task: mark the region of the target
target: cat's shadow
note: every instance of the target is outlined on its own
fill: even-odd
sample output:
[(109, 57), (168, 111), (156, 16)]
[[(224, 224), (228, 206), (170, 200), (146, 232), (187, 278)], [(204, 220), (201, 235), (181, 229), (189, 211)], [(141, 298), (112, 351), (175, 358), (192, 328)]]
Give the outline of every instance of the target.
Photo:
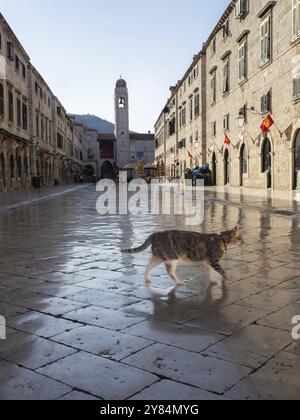
[[(199, 291), (199, 293), (189, 293), (190, 289), (176, 286), (166, 296), (162, 296), (152, 291), (153, 315), (151, 321), (156, 323), (159, 327), (159, 321), (166, 321), (170, 323), (174, 323), (185, 324), (192, 320), (197, 319), (209, 312), (218, 310), (226, 301), (228, 293), (225, 283), (221, 286), (217, 286), (209, 282), (206, 289)], [(170, 325), (172, 331), (174, 326)]]

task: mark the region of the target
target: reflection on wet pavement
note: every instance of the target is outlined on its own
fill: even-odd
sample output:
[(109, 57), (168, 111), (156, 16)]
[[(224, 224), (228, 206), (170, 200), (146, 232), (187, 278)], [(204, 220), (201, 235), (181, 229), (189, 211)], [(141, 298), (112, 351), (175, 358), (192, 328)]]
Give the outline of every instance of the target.
[[(216, 399), (238, 398), (249, 399), (294, 399), (300, 396), (300, 343), (291, 338), (291, 318), (300, 314), (300, 276), (299, 272), (300, 226), (298, 217), (283, 217), (251, 208), (241, 208), (207, 200), (205, 208), (205, 224), (197, 227), (186, 227), (182, 216), (99, 216), (96, 212), (96, 194), (91, 186), (67, 194), (2, 213), (0, 220), (0, 313), (7, 321), (7, 339), (0, 342), (0, 399)], [(238, 225), (242, 226), (245, 245), (228, 253), (222, 264), (229, 278), (223, 288), (209, 283), (207, 269), (201, 265), (180, 268), (180, 277), (189, 280), (186, 287), (176, 289), (162, 267), (157, 269), (150, 288), (144, 287), (144, 271), (149, 257), (148, 252), (131, 256), (120, 254), (120, 248), (141, 244), (155, 230), (179, 228), (204, 232), (218, 232)]]

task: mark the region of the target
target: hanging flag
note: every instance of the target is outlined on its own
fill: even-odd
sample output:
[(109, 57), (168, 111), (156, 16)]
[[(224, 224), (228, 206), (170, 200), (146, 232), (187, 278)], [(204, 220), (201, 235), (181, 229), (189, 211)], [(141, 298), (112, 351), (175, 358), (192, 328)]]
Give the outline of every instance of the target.
[(269, 132), (269, 130), (272, 126), (273, 124), (274, 126), (274, 121), (272, 117), (270, 116), (272, 115), (268, 115), (263, 122), (260, 128), (262, 132), (267, 133), (265, 132)]
[(227, 145), (231, 145), (231, 141), (227, 135), (225, 135), (224, 144)]
[(188, 151), (188, 155), (190, 159), (194, 159), (193, 155)]

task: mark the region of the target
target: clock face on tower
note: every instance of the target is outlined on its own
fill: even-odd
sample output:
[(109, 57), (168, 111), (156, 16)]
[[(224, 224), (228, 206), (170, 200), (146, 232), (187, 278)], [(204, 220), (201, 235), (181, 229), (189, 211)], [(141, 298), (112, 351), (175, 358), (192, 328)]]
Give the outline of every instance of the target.
[(118, 130), (118, 136), (121, 140), (122, 139), (126, 138), (127, 133), (125, 129), (122, 129)]

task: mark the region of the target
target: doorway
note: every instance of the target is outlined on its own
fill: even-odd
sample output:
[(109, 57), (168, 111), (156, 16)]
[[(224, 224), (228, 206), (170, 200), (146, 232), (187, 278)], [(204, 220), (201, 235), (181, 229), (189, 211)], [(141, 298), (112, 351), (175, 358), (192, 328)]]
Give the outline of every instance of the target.
[(229, 184), (230, 183), (229, 172), (229, 153), (228, 149), (226, 149), (224, 155), (224, 184), (225, 186)]
[(272, 188), (272, 152), (271, 143), (268, 137), (264, 142), (263, 146), (262, 157), (262, 171), (267, 174), (267, 187), (268, 189)]

